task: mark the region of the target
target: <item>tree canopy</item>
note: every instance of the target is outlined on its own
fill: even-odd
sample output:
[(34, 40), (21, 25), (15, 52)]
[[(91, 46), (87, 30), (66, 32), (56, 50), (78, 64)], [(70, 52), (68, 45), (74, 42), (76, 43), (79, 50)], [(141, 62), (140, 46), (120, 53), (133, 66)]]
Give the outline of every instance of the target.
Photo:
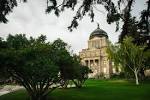
[(54, 58), (56, 63), (59, 67), (61, 80), (60, 82), (62, 86), (63, 87), (67, 87), (68, 83), (69, 80), (73, 81), (75, 83), (76, 87), (81, 88), (85, 81), (88, 77), (89, 72), (90, 74), (90, 70), (87, 66), (83, 66), (80, 64), (80, 60), (79, 56), (75, 55), (70, 56), (70, 54), (67, 49), (69, 49), (68, 45), (60, 39), (58, 39), (54, 41), (52, 45), (53, 47), (54, 52), (55, 50), (55, 58)]
[(37, 38), (33, 38), (33, 37), (28, 38), (23, 34), (10, 35), (4, 40), (0, 37), (0, 67), (1, 71), (0, 73), (4, 77), (0, 77), (0, 80), (5, 78), (12, 77), (16, 82), (25, 87), (29, 95), (32, 100), (45, 100), (49, 92), (50, 93), (61, 84), (62, 86), (65, 85), (60, 82), (64, 81), (65, 82), (70, 80), (74, 82), (76, 86), (76, 87), (81, 88), (83, 84), (88, 77), (89, 69), (87, 66), (81, 66), (80, 61), (76, 56), (71, 55), (69, 51), (68, 50), (68, 45), (60, 39), (55, 40), (53, 43), (47, 42), (46, 41), (46, 36), (42, 35)]
[(16, 81), (18, 83), (24, 86), (26, 89), (29, 95), (32, 100), (39, 99), (37, 100), (42, 100), (46, 99), (47, 94), (53, 90), (55, 88), (48, 88), (52, 85), (55, 84), (58, 80), (58, 74), (59, 70), (58, 67), (53, 60), (53, 58), (51, 46), (50, 44), (45, 42), (45, 40), (41, 41), (38, 41), (44, 36), (42, 35), (39, 37), (33, 42), (32, 43), (30, 39), (27, 39), (25, 35), (20, 34), (18, 35), (14, 35), (16, 36), (9, 35), (5, 42), (6, 42), (6, 48), (2, 48), (0, 49), (1, 59), (1, 68), (7, 68), (7, 74), (9, 73), (11, 77), (13, 77)]
[(139, 46), (133, 43), (133, 38), (129, 37), (126, 37), (121, 44), (115, 45), (109, 45), (108, 49), (107, 50), (110, 60), (111, 58), (112, 60), (117, 67), (120, 64), (123, 68), (127, 68), (126, 67), (130, 69), (130, 71), (132, 71), (133, 72), (135, 76), (137, 86), (139, 83), (138, 78), (138, 74), (141, 68), (147, 67), (149, 66), (145, 66), (146, 58), (147, 60), (148, 56), (145, 56), (144, 48), (146, 47), (142, 46)]

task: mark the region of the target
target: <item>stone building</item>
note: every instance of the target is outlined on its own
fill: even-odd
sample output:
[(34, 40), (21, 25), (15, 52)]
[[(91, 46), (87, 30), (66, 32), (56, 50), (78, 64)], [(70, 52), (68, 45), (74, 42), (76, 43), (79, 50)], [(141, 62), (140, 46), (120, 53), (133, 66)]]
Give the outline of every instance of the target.
[(91, 69), (93, 73), (89, 74), (89, 77), (93, 78), (97, 78), (102, 77), (109, 78), (111, 73), (112, 73), (112, 64), (110, 60), (108, 60), (108, 57), (106, 51), (108, 43), (108, 37), (107, 33), (103, 30), (99, 28), (99, 24), (97, 28), (97, 29), (93, 31), (90, 35), (88, 42), (88, 48), (86, 49), (82, 49), (81, 53), (80, 51), (79, 53), (80, 59), (81, 57), (81, 62), (82, 64), (87, 66)]

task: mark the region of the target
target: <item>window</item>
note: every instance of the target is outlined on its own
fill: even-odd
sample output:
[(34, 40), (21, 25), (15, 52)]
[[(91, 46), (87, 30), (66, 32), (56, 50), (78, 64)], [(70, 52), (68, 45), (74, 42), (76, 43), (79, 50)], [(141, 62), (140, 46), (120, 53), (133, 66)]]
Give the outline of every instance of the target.
[(93, 60), (90, 60), (90, 66), (93, 66), (94, 62), (93, 64)]
[(98, 59), (95, 59), (95, 65), (98, 66), (99, 64), (99, 63)]
[(88, 60), (85, 60), (85, 65), (88, 66)]

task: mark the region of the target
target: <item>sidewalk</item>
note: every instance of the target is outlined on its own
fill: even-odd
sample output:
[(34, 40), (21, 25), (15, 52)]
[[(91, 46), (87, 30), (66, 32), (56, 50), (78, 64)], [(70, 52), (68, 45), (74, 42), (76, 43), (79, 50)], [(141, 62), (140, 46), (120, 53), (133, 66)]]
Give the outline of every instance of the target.
[(1, 89), (0, 90), (0, 96), (17, 90), (24, 88), (21, 86), (15, 85), (17, 86), (13, 85), (6, 85)]

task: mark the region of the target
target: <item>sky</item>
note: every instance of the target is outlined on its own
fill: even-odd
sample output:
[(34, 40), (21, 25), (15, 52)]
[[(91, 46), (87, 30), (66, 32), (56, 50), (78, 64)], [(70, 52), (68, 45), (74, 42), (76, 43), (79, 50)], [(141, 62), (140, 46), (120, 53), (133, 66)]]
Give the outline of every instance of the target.
[[(46, 0), (28, 0), (28, 2), (26, 3), (19, 2), (17, 7), (14, 8), (12, 13), (10, 13), (7, 17), (9, 21), (7, 24), (0, 23), (0, 37), (6, 38), (9, 34), (26, 34), (27, 37), (31, 36), (36, 37), (40, 36), (42, 34), (47, 36), (47, 41), (48, 41), (52, 42), (58, 38), (60, 38), (71, 46), (71, 49), (75, 52), (73, 53), (77, 53), (83, 49), (87, 48), (87, 42), (91, 33), (97, 28), (97, 23), (99, 23), (101, 29), (103, 29), (108, 35), (110, 41), (114, 43), (118, 41), (118, 37), (121, 31), (115, 32), (115, 24), (110, 24), (112, 25), (107, 24), (106, 19), (106, 12), (102, 6), (97, 6), (98, 10), (95, 10), (95, 22), (91, 23), (91, 21), (89, 17), (85, 16), (82, 21), (79, 22), (79, 25), (77, 29), (75, 29), (71, 32), (66, 28), (70, 25), (74, 15), (76, 13), (70, 10), (66, 10), (65, 12), (61, 13), (59, 17), (56, 17), (53, 12), (48, 14), (45, 13), (46, 5)], [(135, 4), (135, 8), (133, 12), (134, 15), (137, 16), (139, 15), (140, 11), (144, 6), (145, 8), (144, 2), (147, 0), (136, 0)], [(103, 11), (101, 12), (97, 11), (99, 10)]]

